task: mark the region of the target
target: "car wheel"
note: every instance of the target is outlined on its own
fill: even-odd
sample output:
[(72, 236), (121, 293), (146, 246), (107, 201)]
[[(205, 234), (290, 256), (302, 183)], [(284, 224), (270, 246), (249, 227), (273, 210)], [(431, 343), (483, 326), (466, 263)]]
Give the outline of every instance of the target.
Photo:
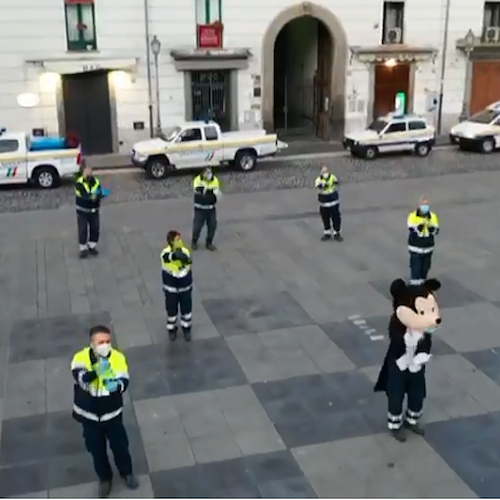
[(371, 160), (375, 159), (378, 155), (378, 148), (371, 146), (370, 147), (366, 147), (364, 151), (364, 155), (363, 155), (365, 159)]
[(38, 188), (43, 189), (52, 189), (58, 185), (59, 181), (59, 175), (56, 169), (52, 166), (45, 166), (36, 168), (34, 172), (32, 177), (35, 184)]
[(486, 138), (484, 139), (483, 139), (480, 146), (481, 150), (482, 153), (489, 154), (493, 152), (495, 148), (495, 143), (493, 139), (491, 138)]
[(253, 170), (257, 163), (257, 157), (255, 152), (251, 150), (247, 150), (243, 151), (238, 151), (235, 158), (235, 162), (236, 166), (239, 170), (247, 172)]
[(455, 136), (450, 134), (449, 139), (450, 137), (450, 143), (453, 145), (457, 145), (459, 142), (458, 138)]
[(170, 166), (168, 162), (165, 158), (159, 157), (149, 159), (146, 165), (146, 171), (148, 176), (153, 179), (158, 179), (156, 180), (162, 179), (166, 177)]
[(426, 142), (422, 143), (417, 143), (415, 147), (415, 152), (416, 156), (423, 157), (427, 156), (429, 154), (430, 150), (430, 145)]

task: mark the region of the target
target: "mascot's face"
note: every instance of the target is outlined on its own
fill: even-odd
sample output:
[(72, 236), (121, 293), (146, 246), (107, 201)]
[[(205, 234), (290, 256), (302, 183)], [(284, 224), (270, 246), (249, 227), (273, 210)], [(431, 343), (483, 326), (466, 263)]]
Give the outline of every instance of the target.
[(430, 279), (420, 285), (407, 285), (401, 278), (393, 282), (390, 289), (393, 300), (394, 311), (397, 318), (406, 328), (422, 332), (433, 333), (441, 322), (441, 318), (438, 304), (434, 293), (441, 287), (441, 283), (435, 279)]

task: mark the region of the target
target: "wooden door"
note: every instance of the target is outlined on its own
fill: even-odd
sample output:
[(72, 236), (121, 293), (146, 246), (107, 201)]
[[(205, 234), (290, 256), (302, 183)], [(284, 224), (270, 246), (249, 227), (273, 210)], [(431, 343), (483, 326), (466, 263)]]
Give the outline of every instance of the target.
[(473, 70), (471, 96), (471, 114), (477, 113), (489, 105), (496, 101), (500, 101), (500, 61), (474, 61)]
[[(393, 67), (389, 67), (383, 64), (376, 64), (375, 69), (374, 109), (373, 112), (374, 118), (385, 115), (394, 111), (396, 94), (399, 92), (405, 92), (408, 104), (410, 81), (410, 64), (399, 64)], [(405, 112), (409, 111), (405, 108)]]
[(330, 140), (330, 122), (331, 92), (333, 61), (333, 43), (332, 38), (327, 28), (320, 22), (318, 22), (318, 67), (315, 79), (315, 90), (316, 130), (316, 135), (320, 138), (326, 140)]
[(64, 75), (62, 83), (64, 106), (66, 135), (72, 135), (78, 137), (83, 151), (86, 155), (111, 153), (113, 151), (111, 117), (110, 97), (108, 83), (108, 74), (104, 72), (91, 72), (71, 75)]

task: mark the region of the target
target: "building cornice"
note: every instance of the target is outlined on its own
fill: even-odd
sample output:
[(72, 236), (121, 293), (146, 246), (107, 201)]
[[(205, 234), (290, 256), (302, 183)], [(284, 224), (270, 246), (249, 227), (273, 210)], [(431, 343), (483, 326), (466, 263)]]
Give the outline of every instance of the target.
[(174, 61), (174, 65), (178, 71), (208, 70), (227, 69), (246, 69), (248, 66), (248, 60), (252, 55), (250, 50), (245, 48), (241, 49), (188, 49), (180, 48), (171, 50), (170, 54)]
[(383, 62), (392, 59), (398, 62), (411, 62), (435, 60), (438, 52), (436, 48), (428, 46), (417, 46), (402, 44), (386, 44), (377, 46), (354, 46), (350, 47), (352, 56), (356, 57), (360, 62), (371, 63)]
[(455, 45), (457, 50), (465, 54), (469, 54), (472, 59), (478, 59), (490, 57), (495, 58), (500, 58), (500, 42), (494, 43), (487, 42), (483, 42), (480, 37), (476, 37), (474, 43), (472, 47), (469, 46), (464, 38), (457, 39)]

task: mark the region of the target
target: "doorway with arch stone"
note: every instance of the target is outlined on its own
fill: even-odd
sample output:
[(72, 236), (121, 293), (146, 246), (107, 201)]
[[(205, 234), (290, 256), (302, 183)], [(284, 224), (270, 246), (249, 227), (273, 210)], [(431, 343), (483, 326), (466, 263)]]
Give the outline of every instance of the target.
[(344, 128), (346, 63), (347, 65), (347, 41), (345, 33), (336, 16), (326, 8), (307, 2), (283, 10), (273, 21), (266, 32), (263, 43), (263, 65), (262, 78), (263, 82), (262, 113), (265, 127), (288, 137), (318, 137), (325, 140), (338, 139), (343, 136)]

